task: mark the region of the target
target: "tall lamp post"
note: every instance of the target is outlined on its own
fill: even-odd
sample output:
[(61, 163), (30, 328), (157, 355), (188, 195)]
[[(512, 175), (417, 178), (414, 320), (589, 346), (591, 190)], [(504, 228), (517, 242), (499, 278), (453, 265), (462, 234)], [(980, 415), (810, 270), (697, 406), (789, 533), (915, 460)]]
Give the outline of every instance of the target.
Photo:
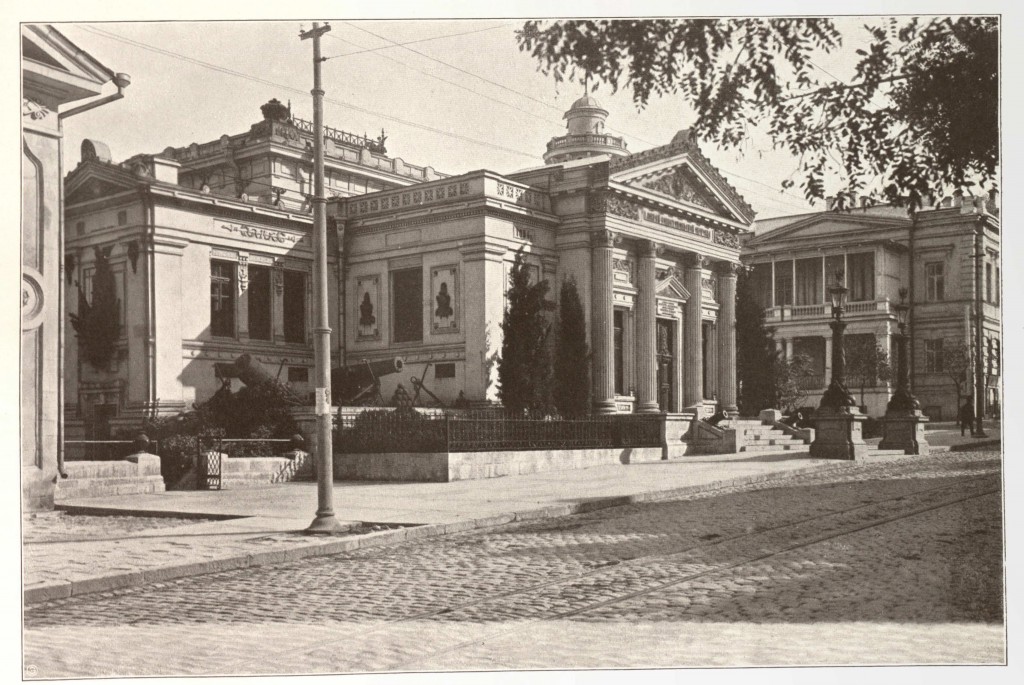
[(832, 330), (832, 374), (829, 386), (823, 395), (818, 411), (814, 414), (815, 428), (815, 439), (811, 444), (810, 453), (813, 458), (853, 460), (865, 456), (867, 447), (862, 438), (862, 424), (867, 418), (858, 410), (855, 399), (845, 386), (845, 351), (843, 345), (843, 335), (847, 324), (842, 319), (849, 290), (843, 284), (844, 274), (841, 270), (836, 272), (836, 284), (829, 288), (833, 320), (829, 323)]
[(836, 284), (828, 289), (831, 300), (831, 309), (833, 320), (829, 323), (832, 330), (832, 374), (830, 384), (823, 396), (820, 405), (820, 409), (833, 410), (839, 410), (844, 407), (856, 407), (856, 402), (854, 398), (845, 386), (845, 364), (846, 358), (843, 342), (845, 329), (847, 325), (842, 319), (849, 291), (843, 284), (843, 271), (836, 271)]
[(929, 419), (920, 411), (920, 403), (910, 390), (909, 381), (909, 367), (907, 351), (909, 307), (906, 303), (907, 288), (900, 288), (900, 303), (892, 305), (897, 320), (899, 333), (893, 335), (897, 343), (897, 389), (887, 405), (886, 415), (883, 420), (883, 439), (879, 445), (880, 449), (895, 449), (902, 450), (907, 454), (928, 455), (929, 446), (924, 436), (924, 424)]

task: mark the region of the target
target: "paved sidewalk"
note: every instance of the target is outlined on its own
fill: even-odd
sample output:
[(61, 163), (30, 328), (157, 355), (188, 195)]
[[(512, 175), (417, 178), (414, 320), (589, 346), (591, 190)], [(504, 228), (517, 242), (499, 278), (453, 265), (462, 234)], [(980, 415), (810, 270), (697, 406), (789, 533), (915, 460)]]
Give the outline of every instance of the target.
[[(373, 483), (339, 482), (334, 485), (334, 510), (346, 533), (328, 537), (303, 534), (318, 507), (316, 483), (292, 483), (218, 491), (184, 491), (76, 500), (60, 505), (72, 512), (175, 516), (166, 526), (111, 530), (109, 535), (60, 540), (29, 540), (23, 545), (24, 599), (27, 603), (146, 584), (212, 572), (276, 563), (506, 523), (516, 520), (561, 516), (634, 502), (650, 501), (821, 470), (846, 468), (851, 462), (813, 460), (805, 451), (773, 454), (744, 454), (697, 456), (647, 464), (617, 465), (492, 479), (446, 483)], [(981, 446), (981, 442), (944, 437), (939, 441)], [(391, 524), (390, 529), (372, 530), (367, 524)], [(180, 518), (208, 519), (189, 524)]]

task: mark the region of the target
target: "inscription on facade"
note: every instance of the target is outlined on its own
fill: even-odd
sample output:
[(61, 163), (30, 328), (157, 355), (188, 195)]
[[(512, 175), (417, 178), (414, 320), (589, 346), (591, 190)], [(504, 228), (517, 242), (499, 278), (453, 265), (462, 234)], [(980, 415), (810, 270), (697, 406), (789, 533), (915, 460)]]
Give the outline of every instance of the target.
[(304, 236), (280, 230), (268, 229), (222, 221), (215, 220), (213, 225), (221, 230), (237, 234), (242, 237), (253, 238), (270, 243), (293, 246), (304, 241)]

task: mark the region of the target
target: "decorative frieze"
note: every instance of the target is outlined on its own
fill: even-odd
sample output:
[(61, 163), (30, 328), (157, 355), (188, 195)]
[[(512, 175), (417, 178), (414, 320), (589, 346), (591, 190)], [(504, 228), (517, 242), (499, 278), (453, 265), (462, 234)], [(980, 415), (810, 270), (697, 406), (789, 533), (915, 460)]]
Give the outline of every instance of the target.
[(721, 245), (732, 248), (739, 248), (740, 244), (738, 236), (730, 232), (719, 229), (714, 230), (714, 242)]
[(612, 214), (626, 218), (636, 220), (641, 220), (641, 208), (637, 205), (623, 198), (613, 195), (606, 198), (606, 212)]
[(540, 193), (535, 191), (504, 183), (499, 182), (497, 185), (497, 195), (502, 198), (506, 198), (518, 203), (519, 202), (528, 206), (535, 207), (539, 209), (543, 209), (543, 199)]
[(352, 201), (347, 204), (345, 211), (349, 217), (406, 207), (411, 207), (465, 196), (470, 194), (470, 182), (459, 182), (436, 187), (398, 193), (356, 201)]

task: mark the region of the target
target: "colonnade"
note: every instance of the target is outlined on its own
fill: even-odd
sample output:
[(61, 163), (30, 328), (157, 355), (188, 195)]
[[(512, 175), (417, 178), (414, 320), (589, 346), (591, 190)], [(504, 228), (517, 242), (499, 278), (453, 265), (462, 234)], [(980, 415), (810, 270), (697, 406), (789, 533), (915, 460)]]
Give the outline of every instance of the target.
[[(689, 294), (682, 311), (682, 387), (676, 390), (681, 393), (683, 408), (697, 407), (705, 400), (705, 364), (710, 362), (708, 386), (716, 390), (722, 409), (732, 412), (737, 411), (736, 392), (735, 295), (738, 264), (718, 261), (716, 268), (718, 279), (718, 304), (716, 348), (708, 361), (703, 358), (704, 341), (703, 270), (710, 261), (703, 255), (691, 252), (682, 255), (682, 284)], [(591, 326), (594, 409), (599, 413), (615, 413), (614, 304), (613, 254), (617, 237), (610, 231), (602, 230), (592, 234)], [(637, 244), (635, 319), (636, 379), (636, 412), (672, 411), (672, 407), (659, 407), (657, 367), (657, 259), (662, 250), (654, 241), (644, 240)]]

